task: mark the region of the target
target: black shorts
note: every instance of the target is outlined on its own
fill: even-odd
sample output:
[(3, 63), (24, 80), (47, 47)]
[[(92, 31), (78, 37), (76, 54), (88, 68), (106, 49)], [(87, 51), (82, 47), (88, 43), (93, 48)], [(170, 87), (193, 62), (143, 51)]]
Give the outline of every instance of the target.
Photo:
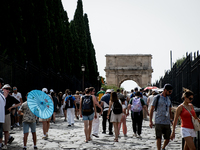
[(162, 139), (162, 133), (164, 137), (164, 139), (170, 139), (171, 132), (170, 123), (169, 125), (159, 124), (155, 124), (155, 127), (156, 139)]

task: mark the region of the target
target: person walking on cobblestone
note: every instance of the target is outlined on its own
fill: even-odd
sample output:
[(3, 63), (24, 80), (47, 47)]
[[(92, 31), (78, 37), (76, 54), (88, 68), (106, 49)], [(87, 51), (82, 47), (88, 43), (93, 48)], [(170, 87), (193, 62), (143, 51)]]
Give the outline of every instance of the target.
[(74, 94), (75, 100), (75, 101), (77, 108), (75, 111), (75, 115), (78, 121), (79, 119), (79, 112), (80, 102), (80, 98), (79, 91), (76, 91), (75, 96)]
[(5, 97), (1, 92), (0, 95), (0, 150), (2, 149), (2, 145), (3, 131), (3, 124), (5, 121), (5, 109), (6, 101)]
[(177, 107), (174, 120), (173, 129), (170, 137), (172, 141), (175, 137), (175, 128), (178, 121), (179, 115), (181, 118), (181, 130), (182, 138), (184, 138), (185, 142), (184, 146), (184, 150), (188, 150), (188, 149), (192, 150), (196, 150), (193, 140), (194, 137), (196, 137), (196, 132), (194, 129), (193, 123), (192, 122), (191, 115), (200, 122), (200, 120), (197, 116), (194, 110), (194, 108), (192, 104), (191, 103), (193, 99), (194, 95), (194, 93), (188, 89), (184, 88), (183, 89), (183, 93), (182, 97), (183, 103), (181, 104)]
[(75, 110), (77, 110), (76, 101), (75, 103), (75, 98), (76, 97), (72, 96), (71, 90), (70, 92), (69, 90), (68, 95), (65, 99), (65, 104), (66, 102), (65, 106), (67, 111), (67, 116), (68, 126), (71, 127), (69, 126), (74, 125), (74, 122)]
[(86, 139), (85, 141), (86, 143), (91, 140), (90, 135), (91, 135), (92, 125), (93, 118), (97, 118), (96, 109), (94, 99), (90, 94), (90, 92), (89, 88), (86, 88), (85, 91), (85, 95), (81, 97), (80, 102), (80, 117), (83, 117), (84, 125), (84, 130)]
[(143, 108), (147, 113), (149, 115), (147, 108), (145, 104), (145, 103), (141, 97), (143, 96), (139, 93), (141, 92), (136, 92), (135, 95), (135, 97), (131, 98), (131, 99), (128, 106), (128, 113), (130, 109), (131, 111), (132, 125), (135, 138), (136, 137), (141, 138), (142, 125), (143, 119)]
[(68, 92), (71, 90), (67, 89), (65, 90), (65, 94), (63, 94), (62, 100), (63, 98), (63, 102), (64, 116), (65, 117), (64, 121), (66, 121), (67, 116), (67, 112), (65, 100), (68, 95)]
[[(21, 93), (16, 90), (18, 90), (17, 87), (13, 87), (13, 91), (12, 96), (16, 98), (21, 104), (20, 105), (23, 103), (22, 97)], [(19, 123), (20, 115), (18, 114), (17, 113), (20, 106), (18, 107), (16, 107), (13, 111), (15, 112), (13, 113), (15, 117), (15, 124), (18, 128), (20, 126)]]
[(110, 95), (112, 91), (109, 89), (107, 89), (106, 92), (107, 93), (103, 95), (101, 99), (101, 105), (103, 108), (103, 117), (102, 124), (103, 132), (101, 133), (106, 134), (106, 124), (107, 120), (108, 120), (109, 124), (109, 134), (112, 135), (113, 135), (112, 129), (113, 127), (113, 125), (110, 121), (110, 117), (109, 115), (109, 119), (107, 119), (107, 117), (109, 107)]
[(63, 111), (63, 103), (62, 99), (63, 93), (60, 91), (58, 94), (58, 99), (59, 103), (58, 103), (60, 114), (63, 115), (64, 114)]
[[(119, 101), (118, 97), (116, 92), (112, 92), (111, 95), (109, 103), (109, 108), (107, 116), (108, 120), (109, 118), (111, 123), (112, 122), (114, 127), (115, 137), (114, 141), (117, 142), (118, 142), (119, 130), (119, 128), (118, 127), (122, 117), (123, 112), (122, 108), (123, 110), (122, 106), (121, 101)], [(112, 107), (112, 112), (111, 110)]]
[(5, 95), (5, 94), (10, 93), (8, 92), (12, 89), (11, 88), (9, 84), (6, 84), (2, 87), (4, 94), (6, 98), (5, 113), (5, 121), (3, 125), (4, 137), (5, 137), (4, 142), (5, 145), (3, 146), (6, 147), (2, 149), (6, 149), (7, 147), (7, 143), (11, 144), (14, 139), (11, 135), (10, 137), (9, 131), (11, 130), (11, 121), (10, 114), (11, 110), (16, 108), (17, 107), (21, 105), (21, 104), (17, 99), (10, 95), (11, 94)]
[(94, 99), (95, 106), (97, 109), (97, 106), (99, 111), (100, 109), (100, 111), (99, 113), (96, 109), (97, 113), (97, 118), (94, 118), (92, 124), (92, 135), (98, 138), (99, 137), (98, 133), (99, 135), (99, 125), (100, 123), (99, 118), (99, 114), (100, 116), (103, 110), (102, 109), (102, 108), (99, 103), (97, 97), (95, 95), (95, 88), (94, 87), (90, 87), (90, 89), (89, 87), (90, 93)]
[(171, 102), (169, 98), (169, 97), (171, 94), (173, 89), (172, 85), (168, 84), (165, 84), (163, 89), (165, 90), (160, 94), (154, 97), (153, 101), (151, 105), (150, 116), (150, 123), (149, 125), (151, 129), (153, 125), (152, 118), (154, 109), (156, 110), (155, 121), (155, 130), (157, 142), (157, 149), (160, 150), (161, 148), (161, 142), (162, 136), (164, 133), (164, 139), (165, 139), (164, 143), (162, 147), (162, 150), (165, 150), (165, 148), (168, 144), (170, 139), (171, 130), (170, 125), (170, 117), (172, 120), (171, 106)]
[[(35, 116), (30, 110), (28, 106), (27, 101), (23, 103), (19, 109), (18, 112), (21, 115), (23, 115), (23, 121), (22, 119), (23, 125), (23, 131), (24, 135), (23, 140), (24, 142), (24, 146), (23, 150), (26, 150), (27, 148), (27, 141), (29, 132), (29, 128), (31, 129), (33, 140), (34, 145), (34, 149), (37, 149), (36, 143), (37, 139), (36, 134), (36, 120)], [(27, 98), (28, 93), (26, 96)]]
[[(44, 137), (43, 135), (42, 139), (47, 140), (48, 138), (48, 132), (50, 127), (50, 123), (51, 117), (50, 117), (46, 119), (39, 118), (39, 121), (41, 121), (43, 125), (43, 131)], [(44, 88), (41, 90), (47, 94), (48, 92), (47, 88)], [(53, 102), (51, 95), (47, 95), (51, 98), (52, 102)]]
[(121, 124), (122, 124), (122, 128), (124, 136), (126, 137), (127, 136), (127, 132), (126, 119), (127, 114), (128, 116), (127, 109), (127, 105), (125, 104), (126, 100), (124, 97), (123, 99), (121, 99), (122, 106), (123, 112), (121, 120), (118, 126), (119, 132), (120, 133)]

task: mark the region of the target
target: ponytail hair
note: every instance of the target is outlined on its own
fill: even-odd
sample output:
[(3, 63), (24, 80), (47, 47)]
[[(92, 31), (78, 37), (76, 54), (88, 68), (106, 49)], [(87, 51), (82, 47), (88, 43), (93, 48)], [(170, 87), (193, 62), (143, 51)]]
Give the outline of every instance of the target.
[(194, 93), (190, 90), (186, 88), (183, 87), (183, 93), (181, 98), (184, 102), (184, 98), (187, 97), (188, 98), (192, 95), (194, 95)]

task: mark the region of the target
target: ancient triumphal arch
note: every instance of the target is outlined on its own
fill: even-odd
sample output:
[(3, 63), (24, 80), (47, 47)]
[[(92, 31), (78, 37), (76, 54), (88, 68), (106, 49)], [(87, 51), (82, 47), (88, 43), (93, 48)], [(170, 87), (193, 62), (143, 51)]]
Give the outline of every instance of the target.
[(152, 55), (140, 54), (126, 54), (108, 55), (107, 53), (106, 58), (106, 66), (104, 70), (105, 70), (106, 74), (106, 79), (107, 85), (115, 85), (119, 87), (124, 81), (128, 80), (132, 80), (136, 82), (140, 87), (143, 87), (147, 85), (151, 84), (151, 75), (153, 71), (151, 64)]

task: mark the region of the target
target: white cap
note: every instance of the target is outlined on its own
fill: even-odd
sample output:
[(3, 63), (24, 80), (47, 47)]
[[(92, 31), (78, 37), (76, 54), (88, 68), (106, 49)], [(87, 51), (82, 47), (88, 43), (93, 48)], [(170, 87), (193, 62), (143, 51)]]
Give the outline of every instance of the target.
[(111, 93), (112, 92), (111, 89), (107, 89), (106, 92), (107, 93)]
[(9, 84), (5, 84), (2, 88), (2, 89), (9, 88), (11, 89), (11, 86)]
[(54, 90), (52, 89), (50, 89), (50, 93), (54, 92)]
[(48, 93), (48, 92), (47, 88), (43, 88), (42, 91), (46, 93)]

